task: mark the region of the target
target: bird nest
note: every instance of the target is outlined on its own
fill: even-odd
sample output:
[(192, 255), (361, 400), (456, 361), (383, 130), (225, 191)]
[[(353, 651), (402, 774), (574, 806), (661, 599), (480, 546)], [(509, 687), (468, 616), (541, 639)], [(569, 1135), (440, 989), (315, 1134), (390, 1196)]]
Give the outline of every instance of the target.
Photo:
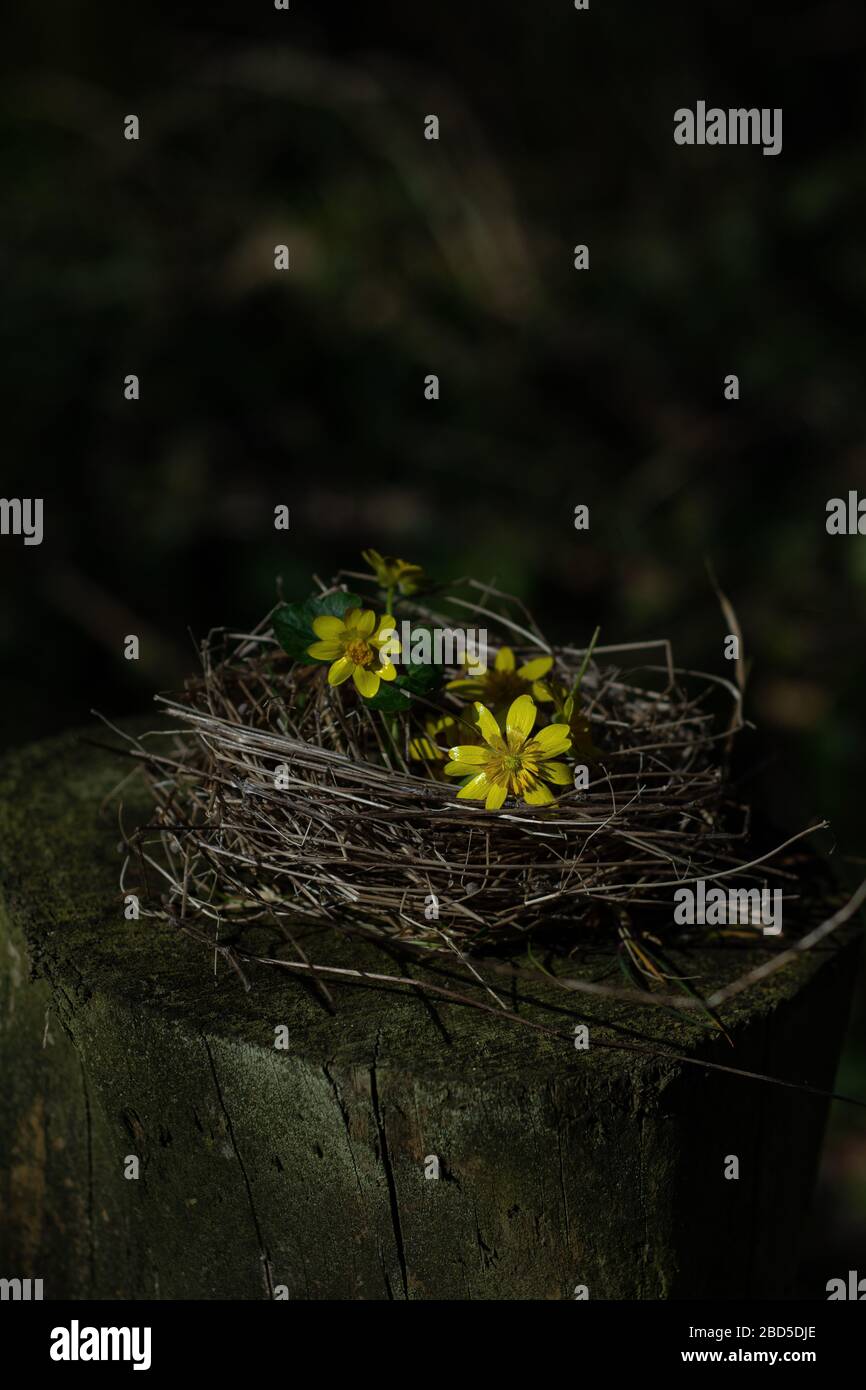
[[(437, 590), (416, 567), (367, 552), (372, 574), (342, 573), (302, 603), (279, 603), (251, 633), (213, 632), (201, 646), (201, 671), (175, 696), (157, 698), (171, 726), (126, 739), (153, 796), (153, 817), (128, 836), (120, 884), (129, 912), (178, 928), (231, 966), (249, 990), (248, 968), (277, 967), (309, 981), (329, 1013), (338, 1009), (325, 981), (379, 989), (409, 988), (428, 1000), (466, 1005), (571, 1047), (587, 1046), (579, 1013), (563, 1029), (559, 991), (670, 1011), (727, 1035), (719, 1013), (732, 999), (826, 943), (866, 903), (866, 884), (822, 921), (830, 897), (825, 881), (808, 888), (810, 864), (789, 847), (827, 824), (812, 825), (767, 852), (755, 852), (748, 811), (732, 797), (727, 761), (742, 718), (742, 685), (714, 675), (676, 668), (668, 642), (599, 646), (597, 629), (585, 646), (553, 645), (519, 601), (471, 579)], [(804, 935), (782, 949), (749, 952), (743, 970), (701, 992), (684, 960), (690, 943), (708, 938), (765, 946), (759, 912), (720, 930), (700, 915), (685, 929), (671, 908), (678, 892), (732, 883), (760, 898), (770, 878), (775, 896), (795, 899)], [(369, 967), (367, 947), (326, 963), (313, 961), (301, 941), (334, 940), (327, 927), (377, 943), (386, 957), (402, 949), (416, 964), (400, 973)], [(597, 1031), (596, 1046), (642, 1052), (805, 1091), (815, 1088)], [(480, 636), (470, 656), (434, 646), (457, 622)], [(719, 593), (728, 627), (738, 631), (732, 608)], [(496, 992), (500, 975), (509, 979), (510, 1004)], [(626, 986), (604, 979), (619, 964)]]
[[(472, 580), (426, 596), (410, 576), (402, 597), (394, 568), (376, 578), (344, 573), (303, 604), (279, 604), (251, 634), (212, 633), (201, 647), (201, 671), (178, 696), (159, 698), (173, 728), (135, 741), (153, 790), (155, 826), (164, 852), (158, 861), (142, 850), (143, 831), (130, 842), (169, 885), (155, 916), (246, 925), (263, 920), (323, 924), (429, 948), (485, 948), (531, 933), (609, 928), (627, 932), (632, 909), (671, 916), (673, 889), (698, 880), (766, 884), (767, 856), (748, 862), (748, 813), (733, 802), (726, 786), (727, 753), (740, 720), (740, 691), (722, 677), (677, 669), (666, 641), (617, 647), (552, 645), (520, 602)], [(419, 632), (483, 631), (485, 643), (473, 677), (462, 662), (401, 666), (366, 697), (339, 666), (362, 628), (374, 643), (379, 629), (357, 617), (384, 605)], [(487, 767), (487, 789), (499, 778), (506, 790), (478, 800), (469, 785)], [(514, 735), (517, 701), (534, 726)]]

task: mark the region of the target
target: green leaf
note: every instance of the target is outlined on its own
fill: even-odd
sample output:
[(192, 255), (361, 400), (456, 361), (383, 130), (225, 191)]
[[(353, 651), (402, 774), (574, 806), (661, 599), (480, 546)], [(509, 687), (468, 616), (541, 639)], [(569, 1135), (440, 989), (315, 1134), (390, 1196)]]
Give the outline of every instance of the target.
[(405, 667), (397, 667), (398, 675), (395, 683), (398, 687), (414, 694), (426, 695), (437, 688), (441, 680), (442, 668), (434, 665), (409, 665)]
[[(443, 674), (443, 667), (434, 663), (418, 663), (408, 662), (404, 665), (397, 663), (397, 678), (395, 684), (401, 689), (413, 694), (428, 695), (440, 686)], [(432, 637), (433, 629), (424, 625), (412, 624), (412, 635), (422, 632), (428, 632)]]
[(381, 682), (376, 695), (371, 698), (363, 700), (364, 705), (371, 709), (386, 712), (404, 712), (411, 707), (411, 699), (405, 694), (396, 688), (397, 682)]
[(398, 675), (392, 683), (381, 682), (377, 695), (365, 701), (369, 708), (390, 712), (406, 712), (412, 705), (411, 695), (427, 695), (438, 686), (441, 675), (441, 669), (435, 666), (423, 665), (410, 665), (406, 667), (397, 666)]
[(321, 615), (329, 615), (344, 618), (347, 611), (353, 608), (363, 608), (363, 602), (358, 596), (340, 591), (323, 597), (310, 598), (300, 603), (282, 605), (275, 613), (273, 621), (275, 635), (283, 649), (290, 656), (303, 664), (316, 664), (319, 659), (308, 656), (308, 649), (317, 639), (312, 626), (314, 620)]

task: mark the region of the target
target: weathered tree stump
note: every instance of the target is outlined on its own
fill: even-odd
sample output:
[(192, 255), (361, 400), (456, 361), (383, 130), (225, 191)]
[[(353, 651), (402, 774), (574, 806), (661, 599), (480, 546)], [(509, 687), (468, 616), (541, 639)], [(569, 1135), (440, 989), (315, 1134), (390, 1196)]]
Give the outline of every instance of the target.
[[(831, 1086), (849, 1001), (856, 932), (739, 997), (724, 1016), (734, 1046), (695, 1022), (538, 986), (533, 997), (559, 1006), (564, 1029), (579, 1015), (591, 1030), (589, 1051), (456, 1004), (426, 1001), (414, 990), (331, 985), (338, 1013), (330, 1015), (309, 983), (279, 970), (258, 969), (248, 993), (221, 960), (215, 976), (202, 947), (168, 928), (123, 918), (116, 805), (99, 805), (128, 769), (116, 757), (69, 736), (9, 757), (0, 775), (0, 867), (2, 894), (0, 961), (0, 1274), (44, 1279), (45, 1298), (568, 1299), (583, 1285), (592, 1299), (784, 1297), (795, 1277), (799, 1229), (812, 1185), (826, 1108), (821, 1099), (652, 1055), (607, 1049), (605, 1039), (637, 1042), (826, 1088)], [(407, 973), (373, 948), (330, 933), (314, 944), (317, 961)], [(715, 981), (743, 970), (745, 957), (705, 950), (692, 964)], [(126, 788), (124, 818), (129, 827), (148, 814), (142, 796)], [(289, 1051), (273, 1046), (279, 1025), (289, 1028)], [(730, 1155), (739, 1157), (739, 1180), (724, 1178)], [(125, 1177), (131, 1155), (141, 1163), (139, 1179)]]

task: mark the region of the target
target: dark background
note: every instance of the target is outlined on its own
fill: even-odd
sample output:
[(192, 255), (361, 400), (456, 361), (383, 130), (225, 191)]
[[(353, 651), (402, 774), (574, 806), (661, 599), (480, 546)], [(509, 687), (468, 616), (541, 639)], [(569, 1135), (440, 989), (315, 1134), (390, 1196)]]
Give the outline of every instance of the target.
[[(6, 20), (0, 110), (3, 423), (2, 495), (45, 498), (45, 542), (0, 541), (0, 742), (9, 746), (86, 721), (93, 705), (112, 716), (139, 710), (193, 665), (192, 638), (219, 624), (246, 629), (270, 607), (279, 575), (289, 596), (306, 594), (312, 570), (326, 577), (369, 544), (420, 562), (441, 579), (471, 571), (525, 597), (548, 632), (584, 643), (598, 622), (608, 643), (671, 636), (679, 664), (722, 672), (725, 625), (704, 566), (709, 558), (744, 627), (751, 719), (739, 751), (745, 789), (784, 831), (827, 816), (833, 832), (821, 838), (845, 883), (858, 882), (864, 863), (866, 538), (826, 536), (826, 501), (866, 484), (864, 159), (866, 14), (861, 1), (645, 3), (497, 0), (432, 5), (273, 3), (120, 6), (86, 2), (24, 6)], [(827, 1278), (866, 1268), (866, 1126), (856, 1110), (835, 1105), (802, 1285), (819, 1298)], [(772, 159), (756, 148), (680, 148), (673, 143), (673, 110), (698, 101), (784, 109), (783, 153)], [(863, 985), (837, 1085), (866, 1095)], [(122, 660), (124, 634), (142, 637), (140, 663)], [(273, 246), (290, 245), (291, 272), (274, 272)], [(273, 530), (275, 504), (291, 506), (290, 533)], [(574, 244), (590, 245), (590, 272), (573, 270)], [(590, 505), (591, 531), (573, 531), (576, 503)], [(123, 400), (123, 377), (141, 376), (141, 401)], [(423, 140), (425, 114), (440, 116), (440, 142)], [(426, 373), (440, 375), (441, 400), (423, 400)], [(127, 113), (141, 119), (139, 143), (122, 139)], [(739, 375), (741, 400), (724, 401), (723, 378)]]

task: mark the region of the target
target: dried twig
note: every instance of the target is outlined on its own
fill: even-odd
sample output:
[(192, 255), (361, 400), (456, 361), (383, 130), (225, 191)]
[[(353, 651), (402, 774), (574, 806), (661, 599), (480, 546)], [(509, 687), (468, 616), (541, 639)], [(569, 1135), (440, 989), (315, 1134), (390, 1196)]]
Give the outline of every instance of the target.
[[(142, 902), (143, 913), (193, 926), (195, 919), (241, 926), (271, 918), (285, 934), (289, 925), (327, 924), (399, 946), (418, 946), (439, 957), (452, 953), (505, 1010), (481, 970), (482, 951), (544, 929), (560, 927), (569, 946), (589, 933), (609, 933), (609, 918), (631, 907), (657, 912), (669, 927), (673, 888), (699, 881), (760, 888), (768, 875), (790, 876), (791, 844), (825, 825), (813, 825), (770, 852), (748, 854), (743, 809), (729, 797), (724, 749), (731, 727), (741, 725), (741, 690), (722, 677), (678, 669), (667, 642), (556, 649), (544, 639), (530, 613), (493, 588), (470, 583), (464, 594), (437, 595), (435, 610), (414, 599), (410, 610), (428, 622), (455, 622), (448, 609), (487, 629), (491, 648), (525, 638), (519, 661), (550, 651), (556, 680), (568, 691), (579, 684), (582, 709), (599, 752), (587, 790), (566, 792), (550, 807), (511, 806), (493, 813), (458, 799), (441, 772), (444, 757), (408, 758), (408, 733), (423, 734), (430, 712), (460, 720), (462, 705), (452, 693), (414, 703), (401, 744), (384, 735), (378, 719), (347, 690), (329, 688), (324, 667), (294, 666), (275, 645), (269, 615), (249, 633), (211, 632), (202, 647), (202, 670), (180, 695), (159, 700), (172, 726), (127, 740), (129, 753), (149, 780), (154, 806), (152, 821), (131, 835), (123, 873), (134, 863), (156, 870), (164, 897)], [(671, 1004), (667, 993), (618, 989), (591, 981), (559, 978), (564, 989)], [(810, 946), (801, 944), (705, 1001), (714, 1008)], [(658, 646), (666, 649), (666, 664), (629, 669), (609, 662)], [(727, 722), (711, 709), (722, 694), (734, 710)], [(674, 996), (679, 1008), (706, 1007), (690, 996)], [(438, 913), (424, 912), (432, 896)]]

